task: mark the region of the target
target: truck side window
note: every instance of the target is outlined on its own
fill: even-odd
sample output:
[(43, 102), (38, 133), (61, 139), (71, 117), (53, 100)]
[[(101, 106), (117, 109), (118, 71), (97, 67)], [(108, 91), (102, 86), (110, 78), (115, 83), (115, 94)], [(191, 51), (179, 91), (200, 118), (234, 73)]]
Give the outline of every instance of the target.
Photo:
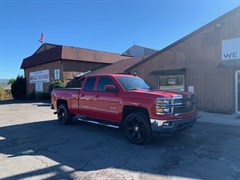
[(94, 86), (96, 79), (96, 77), (89, 77), (86, 82), (84, 89), (84, 90), (89, 91), (93, 91), (94, 90)]
[(110, 78), (108, 77), (101, 77), (99, 81), (98, 87), (98, 91), (103, 92), (106, 90), (104, 89), (105, 85), (115, 85), (114, 81)]

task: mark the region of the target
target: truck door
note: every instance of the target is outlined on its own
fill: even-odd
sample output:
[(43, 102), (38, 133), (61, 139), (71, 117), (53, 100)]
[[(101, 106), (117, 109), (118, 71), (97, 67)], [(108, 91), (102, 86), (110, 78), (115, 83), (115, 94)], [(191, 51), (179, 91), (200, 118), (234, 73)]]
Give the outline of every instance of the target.
[(103, 76), (101, 77), (100, 78), (97, 87), (95, 105), (94, 105), (96, 109), (98, 118), (101, 119), (105, 120), (120, 121), (121, 119), (121, 100), (119, 96), (119, 92), (108, 92), (104, 89), (106, 85), (113, 85), (118, 89), (117, 85), (111, 77)]
[(96, 114), (95, 108), (94, 105), (95, 105), (96, 93), (94, 90), (96, 79), (96, 77), (88, 77), (82, 91), (81, 92), (79, 96), (79, 111), (80, 115), (91, 117)]

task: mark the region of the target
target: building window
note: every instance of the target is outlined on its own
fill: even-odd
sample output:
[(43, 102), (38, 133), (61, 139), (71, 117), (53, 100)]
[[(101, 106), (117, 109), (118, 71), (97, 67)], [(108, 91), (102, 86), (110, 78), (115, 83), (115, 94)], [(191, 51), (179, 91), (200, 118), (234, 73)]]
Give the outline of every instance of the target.
[(160, 90), (170, 90), (185, 91), (185, 79), (184, 75), (164, 75), (162, 76), (158, 76), (158, 86)]
[(60, 69), (55, 69), (54, 72), (54, 78), (55, 80), (59, 80), (60, 78)]
[(36, 82), (35, 85), (35, 92), (43, 92), (43, 82)]

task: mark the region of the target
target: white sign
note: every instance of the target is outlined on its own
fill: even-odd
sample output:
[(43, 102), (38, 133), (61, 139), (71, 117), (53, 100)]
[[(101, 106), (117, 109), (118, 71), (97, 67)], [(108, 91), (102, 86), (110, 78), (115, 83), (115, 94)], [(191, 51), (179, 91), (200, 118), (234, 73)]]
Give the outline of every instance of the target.
[(231, 39), (223, 40), (222, 43), (222, 60), (229, 60), (240, 59), (240, 38), (233, 38), (235, 39)]
[(35, 92), (43, 92), (43, 83), (42, 82), (39, 82), (35, 83)]
[(194, 86), (188, 86), (188, 92), (192, 93), (193, 95), (194, 93)]
[(55, 69), (54, 72), (54, 78), (55, 80), (59, 80), (60, 78), (60, 69)]
[(49, 82), (49, 70), (44, 70), (40, 71), (30, 72), (29, 75), (30, 82), (31, 84), (39, 82)]

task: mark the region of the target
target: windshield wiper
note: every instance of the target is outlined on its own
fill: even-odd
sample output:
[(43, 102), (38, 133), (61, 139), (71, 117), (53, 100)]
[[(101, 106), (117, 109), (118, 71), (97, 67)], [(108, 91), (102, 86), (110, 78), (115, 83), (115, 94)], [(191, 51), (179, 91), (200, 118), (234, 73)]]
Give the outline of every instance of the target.
[(127, 89), (130, 90), (150, 90), (152, 88), (129, 88), (131, 89)]
[(138, 90), (140, 88), (129, 88), (131, 89), (127, 89), (130, 90)]

